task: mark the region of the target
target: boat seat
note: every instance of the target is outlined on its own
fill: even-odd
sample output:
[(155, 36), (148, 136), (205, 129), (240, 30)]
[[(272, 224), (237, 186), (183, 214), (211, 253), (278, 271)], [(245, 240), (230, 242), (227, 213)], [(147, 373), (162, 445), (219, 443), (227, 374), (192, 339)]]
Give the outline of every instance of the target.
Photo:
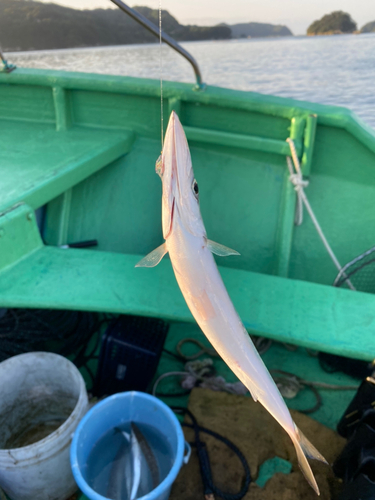
[(55, 124), (1, 120), (0, 125), (1, 144), (0, 155), (0, 185), (1, 191), (0, 212), (17, 203), (24, 202), (34, 209), (38, 208), (92, 174), (115, 160), (130, 150), (133, 140), (132, 132), (100, 130), (92, 128), (75, 127), (62, 131), (56, 131)]
[[(0, 217), (3, 251), (0, 255), (0, 298), (2, 307), (55, 308), (130, 314), (158, 317), (174, 321), (195, 322), (179, 290), (168, 256), (156, 268), (135, 268), (135, 264), (144, 256), (72, 248), (66, 249), (43, 245), (36, 224), (29, 207), (22, 205)], [(373, 332), (369, 325), (375, 325), (375, 295), (323, 285), (231, 268), (221, 267), (220, 271), (235, 306), (249, 332), (284, 342), (296, 344), (310, 348), (372, 361), (374, 355)]]

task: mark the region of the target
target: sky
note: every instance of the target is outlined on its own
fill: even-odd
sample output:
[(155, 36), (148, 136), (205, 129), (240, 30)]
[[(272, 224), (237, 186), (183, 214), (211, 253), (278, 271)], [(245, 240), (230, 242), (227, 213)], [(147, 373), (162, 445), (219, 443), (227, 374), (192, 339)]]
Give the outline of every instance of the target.
[[(313, 21), (332, 11), (341, 10), (348, 12), (357, 23), (359, 28), (368, 22), (375, 20), (375, 0), (161, 0), (162, 8), (167, 10), (182, 24), (213, 25), (223, 22), (231, 24), (242, 22), (265, 22), (275, 24), (283, 24), (288, 26), (294, 34), (305, 34), (308, 26)], [(38, 0), (47, 3), (55, 3), (66, 6), (80, 9), (95, 8), (117, 8), (108, 0)], [(138, 0), (136, 4), (153, 8), (159, 8), (159, 0)], [(129, 6), (134, 6), (134, 2), (128, 3)]]

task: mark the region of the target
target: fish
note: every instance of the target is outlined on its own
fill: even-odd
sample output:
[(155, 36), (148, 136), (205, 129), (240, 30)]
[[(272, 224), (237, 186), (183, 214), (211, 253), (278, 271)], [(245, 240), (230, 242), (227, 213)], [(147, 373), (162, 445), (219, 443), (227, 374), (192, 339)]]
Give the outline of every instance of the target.
[(143, 434), (138, 425), (133, 422), (132, 421), (131, 426), (132, 433), (139, 444), (141, 461), (140, 465), (141, 477), (138, 493), (138, 497), (144, 496), (157, 487), (160, 481), (160, 476), (158, 463), (152, 448)]
[(107, 498), (114, 500), (134, 500), (147, 494), (154, 489), (159, 483), (159, 469), (157, 461), (151, 447), (136, 423), (130, 421), (130, 433), (116, 427), (115, 432), (121, 434), (124, 439), (118, 452), (114, 460), (110, 475), (107, 493)]
[[(116, 427), (115, 432), (120, 434), (123, 438), (121, 444), (113, 462), (110, 473), (106, 497), (112, 500), (130, 500), (131, 496), (132, 487), (134, 483), (133, 476), (135, 467), (134, 460), (134, 454), (131, 445), (131, 435), (128, 433)], [(138, 490), (139, 480), (136, 488)]]
[(173, 111), (170, 117), (165, 137), (162, 153), (156, 163), (156, 172), (162, 179), (162, 227), (164, 243), (142, 259), (135, 267), (155, 267), (168, 252), (177, 282), (188, 307), (199, 326), (217, 352), (242, 383), (246, 386), (254, 400), (260, 402), (290, 436), (295, 448), (299, 465), (307, 481), (319, 496), (319, 489), (307, 457), (327, 463), (325, 459), (296, 426), (284, 401), (274, 381), (263, 362), (240, 318), (230, 298), (217, 267), (213, 254), (223, 257), (233, 255), (239, 255), (238, 252), (208, 239), (199, 206), (199, 187), (194, 175), (189, 147), (184, 131), (177, 114)]
[(137, 438), (132, 429), (130, 435), (130, 444), (133, 463), (132, 485), (130, 495), (130, 500), (135, 500), (139, 496), (138, 494), (139, 488), (141, 481), (142, 457), (141, 448)]

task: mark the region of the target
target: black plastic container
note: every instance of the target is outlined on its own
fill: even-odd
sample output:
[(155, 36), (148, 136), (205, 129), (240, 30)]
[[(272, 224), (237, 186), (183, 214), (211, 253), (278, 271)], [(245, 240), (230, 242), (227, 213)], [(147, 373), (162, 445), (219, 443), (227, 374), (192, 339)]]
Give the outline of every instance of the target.
[(99, 397), (129, 390), (146, 391), (155, 373), (161, 354), (169, 325), (162, 320), (135, 316), (121, 316), (109, 325), (102, 338), (98, 369), (93, 394)]
[(366, 378), (359, 387), (354, 397), (338, 423), (337, 428), (338, 433), (343, 437), (350, 438), (355, 431), (356, 427), (360, 422), (364, 412), (370, 409), (375, 409), (375, 380), (374, 375)]

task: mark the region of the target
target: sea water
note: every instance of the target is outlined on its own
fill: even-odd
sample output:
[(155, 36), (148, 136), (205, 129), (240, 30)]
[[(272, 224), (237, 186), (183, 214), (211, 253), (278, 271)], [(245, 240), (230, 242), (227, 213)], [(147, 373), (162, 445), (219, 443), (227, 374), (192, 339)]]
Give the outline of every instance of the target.
[[(127, 442), (121, 431), (131, 434), (130, 422), (115, 429), (111, 429), (106, 433), (100, 437), (93, 447), (88, 458), (86, 466), (82, 472), (88, 485), (99, 494), (106, 498), (110, 498), (113, 500), (127, 500), (126, 489), (126, 482), (132, 483), (133, 478), (129, 477), (126, 472), (128, 469), (124, 465), (129, 458), (123, 456), (130, 453), (130, 446)], [(159, 484), (164, 480), (172, 468), (174, 455), (170, 445), (165, 436), (157, 429), (151, 425), (136, 422), (137, 426), (143, 435), (150, 447), (155, 457), (158, 468)], [(151, 476), (151, 470), (141, 470), (141, 477), (143, 478), (147, 475)], [(144, 495), (150, 492), (139, 489), (139, 494)]]

